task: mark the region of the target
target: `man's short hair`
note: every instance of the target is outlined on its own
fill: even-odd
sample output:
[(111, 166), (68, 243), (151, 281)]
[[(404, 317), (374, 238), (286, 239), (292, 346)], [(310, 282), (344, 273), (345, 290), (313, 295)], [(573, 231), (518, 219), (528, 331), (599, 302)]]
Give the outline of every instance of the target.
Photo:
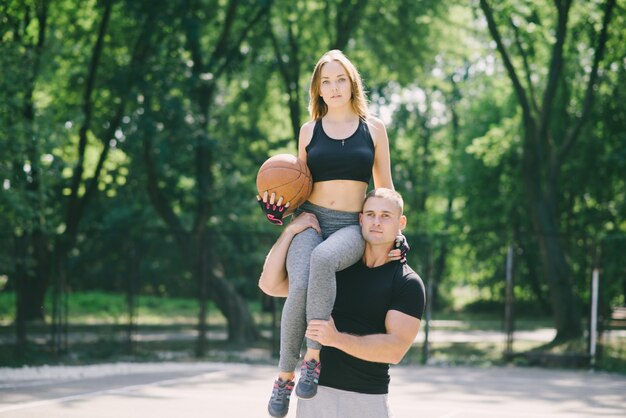
[(404, 214), (403, 213), (403, 198), (399, 193), (394, 190), (386, 188), (376, 188), (367, 193), (363, 204), (365, 205), (368, 199), (376, 197), (376, 198), (380, 198), (388, 200), (395, 203), (400, 210), (400, 215)]

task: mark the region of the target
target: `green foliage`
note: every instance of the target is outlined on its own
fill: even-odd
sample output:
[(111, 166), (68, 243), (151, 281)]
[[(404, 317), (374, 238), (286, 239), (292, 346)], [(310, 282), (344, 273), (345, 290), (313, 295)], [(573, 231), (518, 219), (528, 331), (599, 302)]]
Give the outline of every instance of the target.
[[(72, 177), (79, 166), (81, 129), (85, 129), (84, 174), (75, 197), (84, 197), (103, 151), (108, 151), (93, 196), (83, 209), (76, 238), (66, 257), (68, 291), (123, 292), (132, 287), (145, 298), (197, 297), (197, 283), (187, 261), (194, 246), (185, 251), (149, 195), (144, 144), (148, 143), (158, 175), (158, 187), (185, 231), (194, 231), (199, 206), (206, 203), (211, 210), (203, 225), (212, 247), (214, 273), (228, 281), (247, 301), (259, 301), (257, 283), (264, 257), (280, 230), (263, 221), (254, 198), (257, 167), (269, 156), (281, 152), (296, 153), (294, 126), (305, 121), (310, 72), (321, 53), (339, 45), (360, 69), (369, 93), (372, 111), (387, 123), (395, 184), (406, 200), (411, 265), (427, 280), (435, 276), (442, 309), (470, 303), (500, 306), (504, 295), (506, 245), (515, 244), (516, 299), (530, 310), (548, 314), (552, 301), (540, 267), (542, 254), (525, 202), (521, 173), (523, 117), (511, 84), (475, 2), (369, 1), (362, 10), (355, 10), (356, 1), (300, 2), (274, 1), (268, 15), (262, 15), (235, 49), (236, 37), (218, 48), (227, 17), (227, 2), (202, 1), (191, 11), (177, 2), (114, 1), (94, 84), (90, 111), (85, 108), (85, 93), (99, 29), (107, 1), (49, 3), (44, 48), (37, 48), (40, 25), (33, 2), (8, 1), (0, 11), (0, 204), (0, 276), (8, 276), (7, 289), (15, 289), (17, 273), (26, 271), (49, 285), (53, 280), (60, 243), (64, 242), (72, 190)], [(599, 261), (605, 278), (604, 306), (624, 301), (624, 235), (626, 231), (626, 145), (625, 13), (615, 13), (593, 103), (579, 140), (560, 167), (556, 200), (559, 228), (573, 273), (576, 297), (586, 302), (591, 268)], [(540, 104), (548, 75), (556, 15), (551, 2), (490, 2), (522, 83)], [(550, 121), (550, 138), (558, 144), (582, 107), (604, 1), (573, 2), (564, 52), (564, 65)], [(240, 1), (230, 31), (241, 34), (266, 2)], [(105, 306), (96, 298), (87, 307), (101, 306), (103, 314), (120, 317), (124, 304)], [(210, 166), (198, 165), (198, 151), (208, 148), (213, 156)], [(0, 318), (9, 318), (11, 301), (1, 299)], [(143, 39), (149, 47), (133, 62), (137, 42)], [(429, 251), (435, 264), (442, 256), (443, 265), (429, 271)], [(112, 128), (119, 105), (123, 104), (121, 121)], [(196, 39), (202, 56), (195, 56), (190, 45)], [(459, 289), (470, 288), (472, 297), (459, 296)], [(232, 49), (232, 56), (217, 59), (218, 53)], [(37, 253), (37, 233), (46, 239)], [(201, 189), (202, 182), (211, 180), (210, 190)]]
[[(76, 325), (117, 324), (124, 324), (128, 322), (128, 305), (127, 296), (119, 293), (96, 291), (88, 291), (86, 292), (73, 292), (68, 294), (68, 304), (69, 322)], [(184, 298), (169, 296), (143, 295), (136, 298), (135, 305), (135, 323), (147, 325), (165, 325), (179, 323), (193, 324), (197, 314), (197, 301), (190, 297)], [(12, 323), (14, 319), (14, 312), (15, 294), (11, 292), (0, 292), (0, 322), (5, 325)], [(209, 311), (216, 312), (215, 305), (209, 304)]]
[(15, 300), (16, 300), (14, 292), (5, 292), (0, 292), (0, 323), (4, 324), (8, 324), (14, 319), (15, 311)]

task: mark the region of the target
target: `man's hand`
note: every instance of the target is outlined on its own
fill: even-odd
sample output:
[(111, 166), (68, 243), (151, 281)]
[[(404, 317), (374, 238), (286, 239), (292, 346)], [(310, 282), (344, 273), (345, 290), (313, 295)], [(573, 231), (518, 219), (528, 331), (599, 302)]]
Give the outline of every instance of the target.
[(309, 228), (314, 229), (317, 233), (321, 234), (319, 223), (315, 215), (311, 213), (303, 212), (294, 218), (284, 229), (276, 242), (268, 254), (265, 261), (259, 282), (259, 286), (263, 292), (271, 296), (280, 297), (287, 297), (289, 288), (286, 266), (286, 260), (289, 247), (294, 237), (299, 233)]
[(324, 346), (333, 347), (350, 355), (366, 361), (393, 364), (398, 364), (412, 345), (418, 332), (420, 323), (420, 319), (395, 310), (389, 310), (385, 318), (385, 333), (362, 335), (355, 335), (337, 331), (332, 317), (329, 321), (319, 320), (310, 320), (305, 336), (320, 343)]
[(305, 336), (320, 343), (322, 345), (331, 347), (335, 346), (340, 334), (337, 330), (332, 317), (328, 321), (324, 320), (310, 320), (305, 335)]
[(318, 234), (321, 234), (321, 231), (317, 217), (313, 213), (303, 212), (297, 216), (287, 225), (286, 229), (294, 235), (295, 235), (309, 228), (312, 228), (317, 231)]

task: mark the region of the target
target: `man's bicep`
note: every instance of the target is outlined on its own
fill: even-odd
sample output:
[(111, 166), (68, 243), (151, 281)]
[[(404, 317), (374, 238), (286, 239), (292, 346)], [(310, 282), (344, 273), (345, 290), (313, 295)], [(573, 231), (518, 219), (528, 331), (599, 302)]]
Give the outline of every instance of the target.
[(396, 310), (389, 310), (386, 316), (385, 323), (387, 334), (390, 334), (398, 338), (402, 343), (406, 345), (406, 349), (408, 349), (415, 339), (419, 330), (420, 324), (420, 319)]
[(286, 277), (277, 287), (275, 290), (275, 294), (272, 296), (279, 297), (286, 297), (288, 296), (289, 286), (288, 278)]

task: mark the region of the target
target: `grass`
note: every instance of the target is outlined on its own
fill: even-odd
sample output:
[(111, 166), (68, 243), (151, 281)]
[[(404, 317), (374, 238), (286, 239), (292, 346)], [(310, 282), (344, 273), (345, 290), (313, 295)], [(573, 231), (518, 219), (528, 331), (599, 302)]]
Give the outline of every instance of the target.
[[(68, 302), (69, 333), (82, 336), (79, 341), (71, 342), (68, 353), (53, 353), (48, 344), (50, 328), (49, 316), (44, 324), (29, 324), (28, 331), (31, 336), (38, 335), (41, 341), (30, 340), (28, 345), (19, 349), (13, 344), (0, 342), (0, 366), (9, 366), (55, 364), (80, 364), (115, 361), (135, 361), (188, 360), (195, 359), (196, 339), (135, 340), (130, 346), (126, 332), (128, 317), (125, 295), (102, 292), (77, 292), (69, 295)], [(188, 333), (196, 329), (198, 304), (194, 299), (141, 296), (137, 298), (134, 324), (142, 333), (149, 332), (156, 334), (167, 332)], [(430, 342), (427, 364), (438, 365), (484, 367), (504, 364), (504, 337), (502, 341), (460, 342)], [(221, 361), (239, 361), (275, 363), (276, 344), (272, 345), (268, 337), (253, 344), (235, 344), (219, 339), (210, 340), (203, 359)], [(433, 313), (432, 330), (461, 331), (503, 331), (503, 326), (500, 314), (455, 313)], [(601, 352), (597, 367), (602, 370), (626, 374), (626, 336), (602, 341)], [(0, 338), (8, 338), (14, 334), (13, 320), (15, 296), (3, 291), (0, 295)], [(517, 318), (515, 327), (518, 331), (551, 328), (552, 324), (549, 318)], [(267, 333), (271, 328), (271, 314), (262, 311), (260, 302), (250, 302), (249, 308), (259, 328)], [(213, 304), (209, 304), (208, 320), (210, 331), (226, 332), (226, 320)], [(581, 340), (550, 348), (549, 353), (560, 355), (567, 353), (585, 353), (587, 341)], [(423, 344), (416, 344), (408, 352), (401, 364), (424, 364)], [(516, 339), (513, 348), (517, 354), (539, 349), (544, 343)], [(533, 364), (527, 359), (517, 356), (512, 359), (513, 364), (526, 365)]]
[(608, 341), (604, 341), (600, 347), (601, 349), (601, 354), (597, 366), (601, 370), (612, 371), (626, 374), (626, 338), (624, 337), (617, 339), (612, 339)]
[[(126, 296), (122, 294), (92, 291), (72, 293), (68, 294), (68, 324), (91, 324), (95, 325), (106, 324), (128, 324), (129, 317)], [(195, 324), (197, 321), (198, 303), (195, 299), (152, 296), (138, 296), (135, 303), (135, 322), (140, 324), (167, 325)], [(15, 295), (11, 292), (0, 292), (0, 325), (9, 325), (15, 320)], [(208, 303), (209, 321), (223, 324), (227, 321), (213, 304)], [(48, 297), (45, 304), (45, 310), (46, 322), (50, 323), (53, 303), (52, 298)], [(257, 312), (261, 310), (257, 305), (253, 310)]]

